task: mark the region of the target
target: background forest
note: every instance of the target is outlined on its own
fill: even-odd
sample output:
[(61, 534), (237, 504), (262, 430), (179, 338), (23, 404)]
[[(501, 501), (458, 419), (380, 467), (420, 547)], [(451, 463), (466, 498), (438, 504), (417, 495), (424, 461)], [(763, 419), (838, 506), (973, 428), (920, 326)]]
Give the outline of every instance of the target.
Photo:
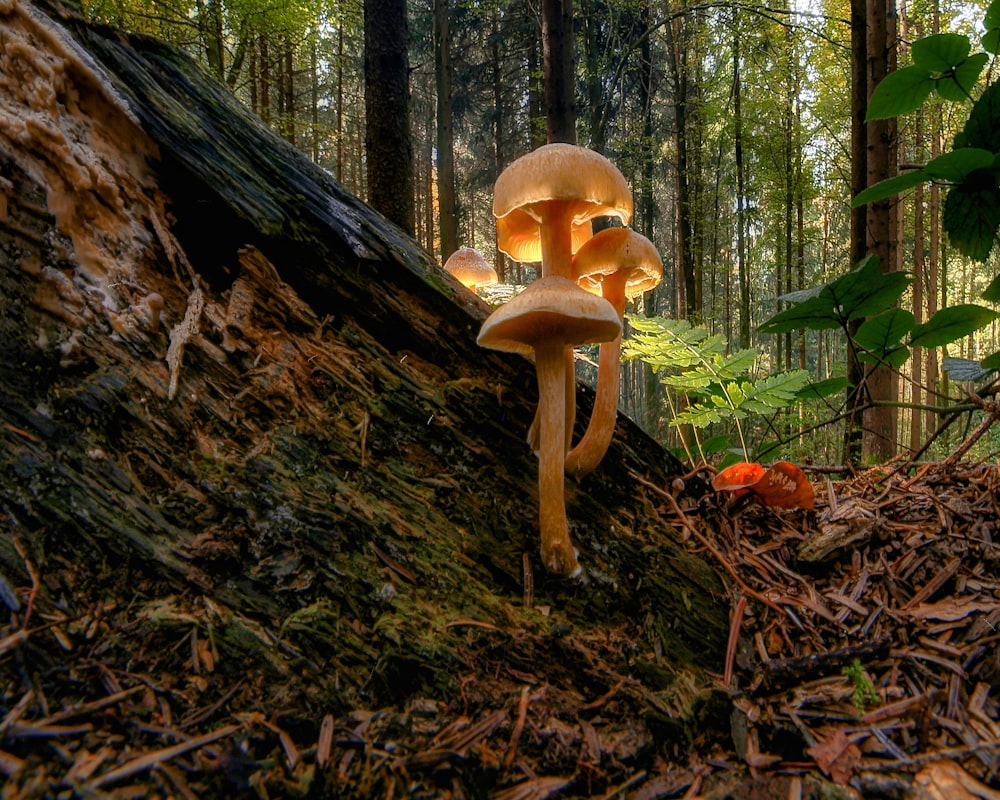
[[(788, 306), (781, 298), (850, 273), (865, 252), (852, 199), (859, 188), (921, 166), (948, 151), (969, 116), (970, 103), (943, 102), (938, 95), (880, 128), (875, 146), (887, 157), (886, 169), (857, 173), (857, 140), (852, 138), (852, 75), (858, 71), (852, 40), (852, 7), (847, 0), (816, 0), (810, 4), (692, 3), (687, 0), (575, 0), (574, 13), (576, 140), (615, 162), (634, 190), (636, 212), (633, 227), (655, 243), (664, 260), (664, 282), (635, 307), (633, 355), (623, 374), (621, 408), (663, 442), (694, 457), (718, 458), (743, 440), (750, 456), (840, 464), (851, 452), (845, 390), (852, 368), (845, 332), (832, 325), (761, 326)], [(442, 261), (459, 246), (475, 247), (494, 263), (503, 284), (520, 285), (534, 277), (531, 268), (511, 262), (495, 249), (491, 187), (506, 164), (546, 141), (541, 8), (529, 0), (409, 0), (410, 137), (413, 145), (413, 235)], [(364, 19), (362, 0), (86, 0), (85, 9), (96, 19), (173, 42), (196, 57), (269, 125), (361, 198), (368, 198), (365, 138)], [(865, 448), (872, 460), (900, 453), (939, 458), (950, 453), (991, 409), (964, 400), (965, 379), (989, 380), (968, 369), (999, 350), (996, 314), (981, 299), (998, 271), (995, 248), (975, 259), (951, 245), (943, 220), (944, 190), (914, 180), (886, 217), (893, 246), (881, 252), (882, 271), (907, 273), (895, 300), (918, 327), (941, 309), (978, 303), (973, 333), (939, 347), (936, 338), (912, 339), (908, 358), (875, 357), (889, 370), (880, 396), (892, 419), (879, 446)], [(911, 42), (944, 31), (963, 33), (978, 45), (985, 7), (974, 3), (939, 0), (903, 0), (882, 6), (886, 46), (881, 60), (888, 71), (911, 63)], [(718, 379), (716, 413), (700, 417), (684, 410), (705, 406), (667, 361), (664, 335), (688, 353), (687, 367), (714, 369)], [(971, 453), (984, 457), (1000, 448), (1000, 438), (985, 435)], [(680, 327), (641, 319), (685, 320)], [(991, 62), (973, 95), (991, 79)]]

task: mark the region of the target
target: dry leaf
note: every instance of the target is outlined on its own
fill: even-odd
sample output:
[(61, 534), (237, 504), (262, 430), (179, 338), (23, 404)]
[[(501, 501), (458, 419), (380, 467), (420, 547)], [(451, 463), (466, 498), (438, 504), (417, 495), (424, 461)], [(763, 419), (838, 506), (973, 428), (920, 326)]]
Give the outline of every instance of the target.
[(820, 769), (839, 785), (846, 785), (861, 762), (861, 753), (859, 748), (851, 742), (842, 730), (837, 729), (826, 735), (807, 751), (815, 760)]

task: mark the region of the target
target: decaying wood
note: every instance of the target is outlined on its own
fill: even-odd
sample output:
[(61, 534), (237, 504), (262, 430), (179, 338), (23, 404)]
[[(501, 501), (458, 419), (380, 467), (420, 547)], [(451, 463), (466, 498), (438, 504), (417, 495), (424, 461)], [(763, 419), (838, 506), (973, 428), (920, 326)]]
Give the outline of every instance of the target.
[[(535, 411), (533, 366), (474, 346), (488, 307), (449, 278), (422, 250), (260, 125), (185, 58), (161, 44), (87, 25), (62, 5), (14, 0), (0, 5), (0, 383), (0, 598), (8, 613), (0, 632), (0, 764), (6, 796), (285, 797), (805, 796), (824, 779), (856, 787), (981, 792), (996, 785), (1000, 622), (995, 547), (1000, 481), (995, 467), (951, 464), (912, 475), (875, 472), (820, 487), (815, 513), (722, 503), (696, 474), (675, 482), (676, 463), (625, 418), (599, 471), (567, 489), (571, 531), (587, 571), (586, 582), (553, 581), (537, 562), (536, 464), (523, 438)], [(581, 389), (579, 435), (594, 398)]]
[[(630, 472), (664, 484), (672, 461), (624, 418), (605, 467), (580, 485), (568, 483), (569, 517), (588, 577), (581, 582), (552, 581), (537, 564), (536, 464), (524, 438), (534, 411), (534, 370), (527, 360), (481, 351), (474, 338), (490, 308), (449, 278), (422, 250), (273, 135), (185, 58), (159, 43), (87, 25), (65, 7), (19, 1), (0, 6), (0, 247), (5, 304), (0, 331), (3, 388), (0, 568), (11, 621), (2, 632), (7, 772), (26, 786), (36, 779), (100, 790), (106, 784), (158, 778), (164, 786), (241, 784), (223, 761), (250, 759), (235, 772), (257, 774), (258, 740), (278, 743), (283, 780), (302, 780), (327, 717), (325, 791), (343, 796), (354, 746), (386, 719), (439, 728), (421, 751), (384, 761), (391, 774), (418, 773), (432, 786), (436, 771), (493, 741), (509, 742), (513, 707), (527, 685), (538, 685), (572, 710), (626, 683), (630, 660), (654, 646), (679, 687), (657, 699), (639, 681), (626, 690), (637, 719), (608, 728), (638, 738), (622, 751), (631, 759), (697, 724), (688, 708), (725, 640), (725, 609), (715, 574), (656, 518), (649, 493), (626, 479)], [(107, 738), (109, 717), (131, 720), (132, 741), (121, 750)], [(533, 735), (522, 735), (516, 752), (529, 759), (548, 749)], [(386, 785), (366, 746), (360, 759), (374, 787)], [(566, 749), (556, 746), (551, 769), (567, 782)], [(672, 727), (642, 722), (650, 702)], [(527, 563), (534, 585), (525, 608), (522, 582)], [(581, 397), (581, 428), (593, 397)], [(53, 721), (77, 708), (71, 724)]]

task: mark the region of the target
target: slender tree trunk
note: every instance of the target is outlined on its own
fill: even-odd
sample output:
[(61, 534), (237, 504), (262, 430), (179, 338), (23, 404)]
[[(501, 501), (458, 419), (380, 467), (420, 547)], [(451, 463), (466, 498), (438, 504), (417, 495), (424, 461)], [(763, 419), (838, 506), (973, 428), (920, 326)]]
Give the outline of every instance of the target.
[[(867, 0), (850, 0), (851, 49), (851, 197), (855, 196), (866, 187), (868, 178), (867, 163), (868, 150), (867, 143), (868, 131), (865, 119), (868, 95), (868, 70)], [(861, 458), (862, 430), (859, 410), (865, 399), (864, 370), (853, 347), (849, 342), (846, 356), (848, 385), (847, 406), (849, 415), (845, 423), (844, 440), (844, 462), (853, 464)], [(867, 240), (866, 235), (867, 213), (865, 207), (852, 207), (850, 221), (850, 248), (852, 265), (858, 264), (867, 254)], [(848, 334), (853, 335), (860, 325), (856, 320), (848, 324)]]
[[(741, 100), (741, 59), (738, 34), (733, 37), (733, 116), (734, 156), (736, 175), (736, 220), (737, 258), (739, 289), (739, 345), (742, 350), (750, 347), (751, 316), (751, 299), (750, 284), (747, 265), (746, 238), (746, 190), (745, 169), (743, 153), (743, 124)], [(734, 9), (734, 30), (736, 21), (736, 13)]]
[[(642, 151), (641, 178), (638, 196), (638, 221), (640, 233), (653, 241), (656, 215), (656, 204), (654, 190), (655, 151), (654, 147), (653, 100), (654, 95), (652, 47), (650, 37), (646, 32), (640, 43), (640, 98), (642, 110)], [(659, 423), (660, 395), (662, 390), (652, 366), (638, 358), (633, 363), (633, 368), (640, 371), (641, 379), (635, 382), (641, 393), (640, 402), (641, 413), (638, 417), (648, 431), (654, 431)], [(657, 290), (646, 293), (643, 299), (643, 313), (650, 318), (657, 313)], [(640, 10), (640, 21), (643, 31), (649, 32), (652, 15), (651, 0), (647, 0)]]
[(294, 49), (290, 40), (286, 40), (284, 56), (284, 77), (285, 109), (287, 120), (286, 126), (287, 131), (286, 138), (293, 145), (297, 144), (297, 133), (296, 110), (294, 78)]
[(336, 100), (336, 179), (343, 184), (344, 178), (344, 141), (346, 133), (344, 122), (344, 71), (345, 53), (344, 30), (344, 0), (340, 1), (339, 7), (341, 12), (341, 18), (338, 25), (337, 42), (337, 55), (336, 78), (337, 91)]
[(271, 89), (270, 66), (270, 55), (268, 42), (266, 35), (262, 33), (259, 37), (260, 77), (260, 116), (266, 124), (271, 125), (271, 112), (270, 95)]
[(311, 125), (311, 133), (310, 138), (313, 163), (319, 163), (320, 157), (319, 116), (319, 86), (318, 63), (318, 31), (314, 31), (310, 36), (310, 85), (311, 107), (310, 111)]
[(592, 0), (584, 0), (589, 4), (581, 11), (581, 19), (583, 27), (584, 61), (586, 66), (587, 116), (589, 131), (589, 148), (602, 153), (606, 150), (605, 110), (607, 99), (602, 82), (601, 70), (599, 65), (598, 38), (597, 32), (602, 21), (601, 17)]
[(548, 142), (576, 143), (575, 108), (573, 9), (572, 0), (541, 0), (542, 20), (542, 41), (544, 88), (547, 127), (546, 132)]
[(529, 145), (533, 150), (547, 141), (546, 79), (541, 74), (544, 70), (540, 56), (544, 48), (541, 20), (534, 15), (530, 2), (525, 2), (526, 29), (534, 32), (527, 49), (528, 97), (529, 125)]
[[(874, 88), (894, 67), (896, 39), (896, 18), (893, 0), (868, 0), (868, 93), (869, 99)], [(898, 227), (896, 221), (898, 201), (892, 198), (869, 204), (867, 218), (868, 250), (879, 256), (883, 271), (895, 270)], [(886, 462), (896, 454), (898, 421), (896, 409), (888, 404), (870, 408), (865, 415), (864, 451), (875, 461)], [(868, 123), (868, 186), (895, 175), (895, 124), (890, 120), (877, 120)], [(869, 395), (874, 402), (886, 403), (895, 399), (893, 373), (889, 367), (881, 366), (871, 370), (866, 379)]]
[(437, 190), (439, 209), (440, 252), (441, 264), (458, 248), (455, 173), (453, 139), (452, 83), (448, 0), (434, 0), (434, 23), (436, 51), (437, 127), (436, 133), (437, 149)]
[[(500, 46), (501, 40), (501, 13), (498, 8), (494, 8), (491, 15), (491, 37), (490, 54), (492, 70), (493, 113), (493, 124), (494, 176), (499, 176), (507, 164), (504, 145), (505, 111), (502, 63)], [(507, 283), (506, 257), (497, 247), (494, 258), (494, 267), (501, 283)]]
[[(928, 271), (926, 298), (927, 304), (927, 319), (931, 318), (939, 308), (941, 245), (940, 231), (941, 195), (939, 185), (932, 182), (929, 192), (929, 212), (930, 216), (929, 235)], [(931, 108), (930, 133), (930, 159), (934, 158), (941, 154), (942, 122), (940, 102), (935, 102)], [(938, 392), (939, 373), (938, 354), (937, 348), (927, 348), (925, 366), (925, 384), (931, 392)], [(932, 33), (937, 34), (940, 29), (939, 6), (935, 0), (932, 11)], [(933, 430), (936, 424), (936, 418), (933, 412), (928, 411), (925, 423), (926, 430)]]
[(698, 311), (692, 248), (691, 216), (692, 212), (688, 173), (687, 132), (687, 34), (683, 15), (678, 15), (663, 28), (667, 37), (667, 60), (672, 80), (674, 123), (676, 215), (676, 270), (678, 278), (677, 297), (677, 316), (688, 319), (696, 319)]
[(250, 50), (249, 79), (250, 105), (251, 110), (260, 117), (259, 78), (259, 67), (260, 61), (258, 53), (258, 48), (256, 40), (253, 40)]
[(408, 41), (408, 20), (405, 0), (364, 0), (365, 62), (366, 157), (369, 201), (374, 208), (409, 233), (414, 233), (414, 197), (413, 148), (410, 132)]

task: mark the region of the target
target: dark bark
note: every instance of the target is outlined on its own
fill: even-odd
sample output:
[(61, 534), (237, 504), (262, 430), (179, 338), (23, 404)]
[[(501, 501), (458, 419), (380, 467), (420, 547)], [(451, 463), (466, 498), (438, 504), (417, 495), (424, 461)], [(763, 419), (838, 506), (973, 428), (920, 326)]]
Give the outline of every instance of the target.
[(541, 6), (542, 18), (542, 41), (544, 84), (548, 142), (562, 142), (575, 144), (577, 140), (576, 132), (573, 13), (573, 0), (542, 0)]
[(436, 115), (437, 169), (437, 191), (439, 208), (440, 258), (442, 265), (458, 249), (458, 240), (453, 139), (452, 72), (450, 49), (449, 12), (447, 0), (434, 0), (434, 24), (436, 51), (436, 79), (437, 111)]
[(368, 200), (375, 209), (410, 234), (415, 233), (413, 147), (410, 131), (408, 40), (408, 20), (405, 0), (364, 0), (365, 56), (365, 102), (366, 124), (365, 142), (368, 185)]
[[(29, 35), (65, 60), (56, 89), (65, 102), (36, 112), (29, 142), (0, 123), (0, 276), (5, 304), (0, 323), (0, 574), (0, 588), (35, 586), (29, 627), (46, 619), (95, 620), (73, 631), (78, 650), (6, 642), (0, 660), (6, 704), (30, 694), (39, 670), (84, 701), (105, 698), (111, 682), (140, 680), (165, 703), (189, 703), (187, 736), (253, 712), (295, 731), (300, 751), (316, 740), (318, 721), (330, 713), (345, 737), (371, 709), (394, 708), (400, 715), (424, 704), (477, 719), (503, 712), (525, 682), (549, 685), (553, 713), (574, 721), (583, 703), (601, 697), (602, 731), (628, 730), (630, 770), (653, 769), (675, 743), (683, 749), (698, 724), (688, 686), (705, 686), (722, 663), (728, 622), (721, 586), (712, 568), (684, 544), (652, 486), (668, 486), (678, 464), (624, 417), (606, 459), (581, 485), (567, 483), (569, 523), (588, 575), (587, 584), (549, 580), (538, 565), (536, 461), (523, 439), (534, 413), (535, 374), (528, 360), (480, 350), (474, 339), (489, 309), (442, 272), (424, 250), (254, 119), (226, 90), (169, 47), (87, 26), (60, 6), (16, 4), (0, 10), (6, 38)], [(409, 765), (408, 779), (448, 762), (470, 795), (498, 780), (496, 768), (445, 754), (443, 762)], [(22, 85), (0, 78), (0, 110), (22, 102)], [(362, 796), (363, 787), (342, 785), (324, 794), (321, 780), (310, 796)], [(231, 781), (226, 749), (204, 780)], [(548, 766), (573, 773), (578, 749)], [(26, 47), (17, 49), (25, 78), (36, 75)], [(581, 428), (594, 398), (580, 389)], [(94, 61), (84, 63), (68, 43), (70, 35)], [(534, 565), (533, 595), (527, 591), (524, 564)], [(27, 756), (30, 741), (4, 744)], [(507, 727), (495, 734), (500, 748), (510, 739)], [(200, 688), (173, 691), (180, 679)]]

